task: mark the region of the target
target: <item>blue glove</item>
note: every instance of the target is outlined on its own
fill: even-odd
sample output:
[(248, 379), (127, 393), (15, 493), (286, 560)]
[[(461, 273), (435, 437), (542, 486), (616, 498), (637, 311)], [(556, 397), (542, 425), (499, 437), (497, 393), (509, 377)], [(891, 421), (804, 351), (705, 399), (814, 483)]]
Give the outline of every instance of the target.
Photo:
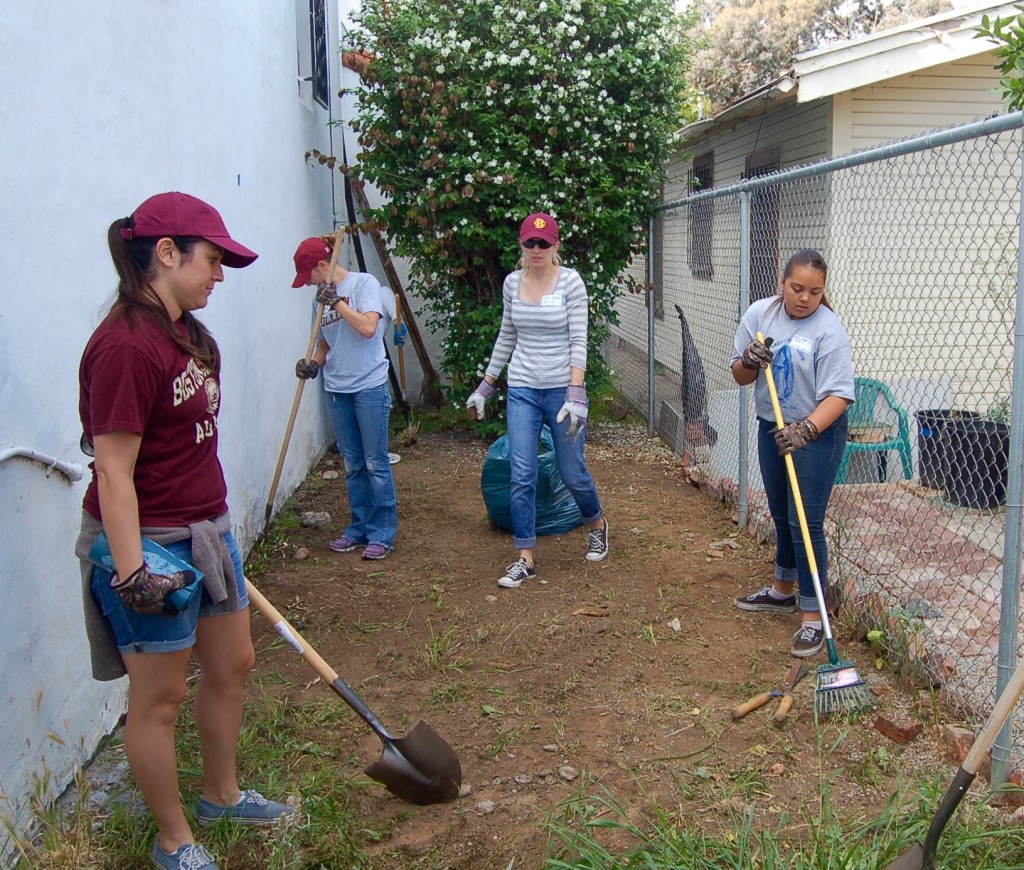
[(408, 335), (408, 331), (406, 326), (403, 322), (401, 325), (395, 322), (393, 330), (393, 344), (397, 347), (403, 347), (406, 342)]

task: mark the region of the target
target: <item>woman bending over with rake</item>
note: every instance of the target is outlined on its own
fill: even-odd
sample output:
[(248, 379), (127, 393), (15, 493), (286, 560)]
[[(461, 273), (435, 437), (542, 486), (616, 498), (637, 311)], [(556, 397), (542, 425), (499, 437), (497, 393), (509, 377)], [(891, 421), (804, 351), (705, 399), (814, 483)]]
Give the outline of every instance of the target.
[[(847, 440), (847, 410), (855, 395), (850, 338), (825, 297), (827, 265), (817, 250), (802, 249), (793, 254), (783, 270), (780, 293), (773, 298), (755, 301), (747, 310), (739, 323), (730, 370), (739, 386), (754, 384), (759, 466), (776, 534), (775, 583), (734, 601), (737, 607), (745, 611), (791, 613), (799, 606), (803, 623), (793, 638), (791, 654), (803, 658), (818, 654), (824, 643), (824, 632), (797, 512), (783, 457), (792, 454), (816, 561), (827, 601), (830, 597), (827, 582), (828, 554), (822, 525)], [(770, 363), (786, 425), (777, 429), (764, 370)], [(767, 337), (759, 342), (758, 332)]]

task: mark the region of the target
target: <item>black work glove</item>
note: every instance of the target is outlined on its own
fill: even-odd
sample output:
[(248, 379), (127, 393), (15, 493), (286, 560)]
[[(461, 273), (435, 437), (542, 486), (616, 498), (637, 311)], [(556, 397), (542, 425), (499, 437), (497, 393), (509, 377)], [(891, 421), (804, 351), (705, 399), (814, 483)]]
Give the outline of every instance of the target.
[(754, 370), (765, 368), (771, 364), (774, 356), (773, 352), (769, 349), (773, 339), (769, 337), (763, 343), (755, 339), (749, 343), (742, 353), (741, 360), (743, 367), (750, 370)]
[(340, 299), (337, 293), (337, 285), (324, 282), (320, 282), (317, 287), (316, 301), (330, 308)]
[(122, 582), (115, 573), (111, 578), (110, 584), (127, 606), (141, 613), (149, 615), (174, 615), (175, 611), (165, 605), (165, 599), (170, 593), (195, 581), (195, 574), (190, 571), (182, 571), (169, 575), (152, 574), (144, 564)]
[(315, 379), (318, 375), (321, 366), (313, 359), (307, 361), (304, 357), (295, 364), (295, 373), (297, 378), (302, 379)]
[(785, 456), (803, 447), (808, 443), (818, 439), (819, 433), (817, 429), (808, 418), (798, 422), (789, 424), (773, 433), (780, 455)]

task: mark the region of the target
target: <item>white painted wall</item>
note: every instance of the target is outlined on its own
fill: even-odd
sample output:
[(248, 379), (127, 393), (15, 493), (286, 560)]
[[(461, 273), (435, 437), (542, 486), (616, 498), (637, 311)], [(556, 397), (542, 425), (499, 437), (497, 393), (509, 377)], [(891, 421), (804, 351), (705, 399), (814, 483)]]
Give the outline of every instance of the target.
[[(331, 150), (327, 111), (310, 100), (310, 86), (297, 78), (309, 74), (308, 1), (224, 0), (216, 5), (193, 0), (139, 4), (94, 0), (86, 4), (12, 4), (0, 33), (0, 254), (0, 449), (24, 447), (83, 464), (79, 441), (77, 366), (83, 346), (111, 297), (116, 281), (104, 240), (107, 226), (153, 193), (175, 188), (202, 197), (219, 208), (232, 234), (262, 255), (251, 268), (227, 273), (201, 316), (220, 342), (224, 360), (220, 452), (239, 541), (246, 551), (258, 531), (295, 389), (294, 362), (305, 351), (310, 329), (309, 291), (291, 290), (292, 254), (298, 239), (333, 228), (331, 173), (303, 162), (306, 149)], [(124, 684), (96, 684), (90, 675), (80, 602), (79, 566), (72, 553), (87, 477), (74, 485), (25, 459), (0, 464), (0, 649), (4, 660), (0, 726), (0, 815), (20, 830), (28, 820), (27, 801), (39, 781), (44, 799), (59, 794), (123, 712)], [(278, 505), (292, 491), (329, 441), (319, 393), (307, 389), (279, 490)], [(338, 92), (337, 12), (332, 2), (329, 17), (330, 94)]]

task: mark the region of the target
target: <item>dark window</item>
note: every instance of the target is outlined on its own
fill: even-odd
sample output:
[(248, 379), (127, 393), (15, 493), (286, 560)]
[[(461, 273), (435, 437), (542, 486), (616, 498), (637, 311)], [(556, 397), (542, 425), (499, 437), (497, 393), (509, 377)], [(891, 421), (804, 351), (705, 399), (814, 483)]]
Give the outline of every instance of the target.
[(329, 71), (327, 42), (328, 44), (328, 31), (326, 15), (326, 0), (309, 0), (310, 37), (311, 51), (311, 72), (312, 94), (314, 100), (327, 109), (329, 103)]
[[(780, 210), (780, 191), (778, 185), (772, 185), (753, 192), (750, 201), (750, 303), (776, 294), (778, 283), (778, 257)], [(746, 160), (744, 178), (753, 178), (779, 171), (781, 167), (781, 148), (774, 147), (752, 153)]]
[[(694, 204), (690, 210), (690, 230), (688, 244), (688, 258), (692, 276), (702, 280), (713, 280), (712, 243), (713, 217), (714, 204), (712, 200), (706, 200)], [(702, 192), (713, 188), (713, 154), (709, 152), (694, 159), (693, 165), (689, 177), (691, 193)]]

